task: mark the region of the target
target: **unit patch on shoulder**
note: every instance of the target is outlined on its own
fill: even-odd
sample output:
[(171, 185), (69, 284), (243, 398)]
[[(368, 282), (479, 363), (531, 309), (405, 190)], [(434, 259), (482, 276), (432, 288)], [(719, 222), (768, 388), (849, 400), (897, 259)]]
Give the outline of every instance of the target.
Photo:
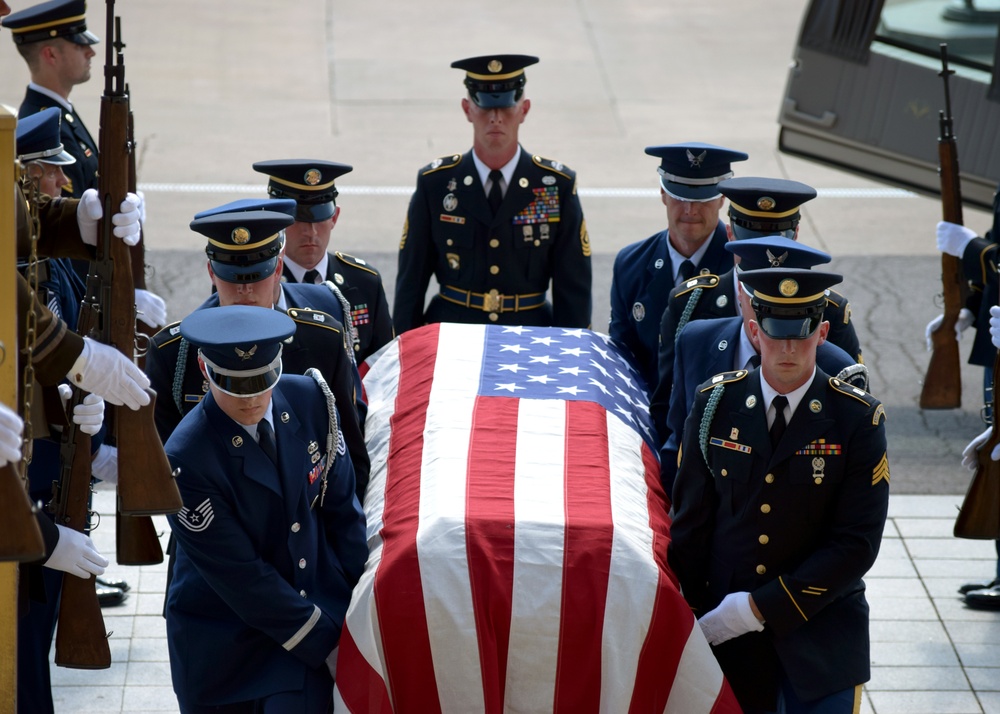
[(201, 532), (207, 529), (214, 518), (214, 512), (211, 504), (210, 499), (206, 498), (200, 505), (193, 509), (189, 509), (185, 506), (178, 512), (176, 517), (179, 523), (192, 532)]

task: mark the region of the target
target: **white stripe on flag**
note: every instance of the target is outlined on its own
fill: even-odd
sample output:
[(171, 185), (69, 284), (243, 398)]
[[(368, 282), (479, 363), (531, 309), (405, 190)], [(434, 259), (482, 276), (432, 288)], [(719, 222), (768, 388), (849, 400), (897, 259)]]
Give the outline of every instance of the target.
[(522, 399), (519, 403), (514, 492), (515, 527), (514, 532), (514, 582), (504, 707), (508, 711), (545, 711), (553, 706), (559, 645), (560, 613), (557, 606), (562, 598), (565, 521), (565, 497), (563, 480), (558, 476), (564, 472), (566, 405), (563, 401)]
[(723, 675), (699, 625), (695, 624), (690, 632), (674, 677), (672, 688), (664, 712), (668, 714), (687, 714), (691, 712), (711, 712), (723, 686)]
[[(485, 325), (476, 329), (444, 323), (440, 327), (437, 356), (426, 418), (420, 485), (420, 516), (416, 544), (430, 645), (442, 712), (464, 713), (484, 710), (481, 669), (476, 630), (466, 544), (465, 511), (470, 434), (484, 351)], [(469, 632), (470, 637), (456, 638), (454, 633)]]
[[(629, 710), (641, 651), (646, 641), (658, 588), (659, 570), (653, 558), (653, 541), (647, 502), (647, 492), (644, 464), (636, 455), (642, 453), (643, 442), (639, 434), (616, 415), (609, 412), (607, 418), (612, 517), (614, 525), (611, 562), (604, 622), (602, 662), (601, 712), (625, 712)], [(622, 632), (626, 627), (632, 632)]]

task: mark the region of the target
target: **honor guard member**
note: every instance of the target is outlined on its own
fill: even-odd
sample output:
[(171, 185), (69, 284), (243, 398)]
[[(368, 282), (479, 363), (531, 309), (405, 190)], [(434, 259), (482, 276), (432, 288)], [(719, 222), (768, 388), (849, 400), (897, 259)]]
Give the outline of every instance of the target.
[(379, 271), (363, 259), (339, 251), (328, 252), (331, 233), (340, 217), (341, 209), (336, 202), (338, 191), (334, 183), (336, 179), (352, 170), (352, 166), (336, 162), (307, 159), (256, 162), (253, 170), (269, 175), (267, 191), (271, 198), (290, 198), (296, 201), (295, 223), (286, 230), (283, 279), (293, 283), (313, 283), (332, 282), (345, 303), (343, 324), (349, 328), (354, 356), (359, 363), (393, 339), (392, 319)]
[[(669, 495), (677, 468), (677, 456), (682, 440), (684, 425), (698, 386), (715, 374), (756, 366), (761, 358), (750, 336), (750, 323), (754, 316), (747, 290), (742, 285), (736, 297), (740, 306), (739, 315), (693, 321), (683, 329), (677, 339), (672, 359), (671, 388), (664, 389), (662, 379), (653, 397), (650, 410), (659, 431), (661, 442), (661, 478)], [(829, 255), (781, 236), (771, 236), (727, 243), (727, 249), (741, 257), (740, 266), (749, 271), (770, 268), (780, 257), (782, 266), (804, 268), (831, 261)], [(816, 348), (816, 362), (820, 369), (851, 385), (868, 390), (868, 369), (827, 339)]]
[(167, 519), (178, 542), (175, 573), (167, 593), (167, 634), (172, 680), (181, 713), (240, 711), (326, 713), (331, 705), (338, 644), (347, 607), (368, 555), (364, 514), (356, 497), (353, 468), (341, 434), (336, 399), (316, 370), (305, 376), (282, 373), (282, 347), (296, 331), (296, 323), (282, 312), (245, 306), (229, 306), (195, 311), (181, 322), (180, 332), (196, 351), (211, 392), (181, 421), (165, 445), (185, 507)]
[(741, 279), (752, 292), (751, 339), (759, 344), (761, 368), (724, 372), (701, 384), (684, 429), (682, 457), (673, 490), (674, 515), (668, 557), (688, 602), (745, 712), (847, 713), (857, 711), (862, 684), (870, 678), (868, 606), (862, 579), (877, 557), (887, 511), (889, 480), (883, 405), (871, 395), (821, 371), (816, 365), (816, 348), (826, 337), (829, 325), (823, 318), (827, 289), (842, 278), (838, 275), (807, 270), (776, 268), (743, 273)]
[(86, 24), (86, 3), (82, 0), (51, 0), (11, 14), (2, 21), (2, 25), (10, 30), (17, 50), (28, 65), (31, 80), (17, 114), (21, 119), (51, 107), (58, 107), (62, 115), (61, 134), (66, 151), (77, 160), (63, 169), (69, 181), (64, 188), (64, 195), (78, 197), (88, 188), (97, 188), (98, 146), (70, 101), (69, 96), (74, 86), (89, 81), (91, 74), (91, 59), (96, 55), (91, 46), (99, 42), (99, 38), (88, 30)]
[(635, 365), (651, 392), (656, 382), (658, 329), (668, 296), (674, 286), (702, 272), (717, 274), (731, 266), (731, 257), (725, 253), (726, 229), (718, 214), (724, 202), (717, 185), (733, 175), (730, 164), (748, 159), (747, 153), (698, 142), (646, 147), (645, 152), (662, 160), (658, 170), (661, 201), (667, 209), (667, 229), (623, 248), (616, 257), (613, 268), (609, 335), (632, 352)]
[[(251, 305), (285, 312), (297, 325), (296, 333), (283, 348), (286, 372), (302, 375), (312, 366), (322, 373), (340, 404), (342, 429), (355, 466), (357, 481), (361, 488), (367, 485), (369, 459), (364, 442), (361, 417), (356, 404), (360, 397), (355, 368), (351, 360), (342, 323), (325, 310), (338, 310), (341, 305), (326, 286), (281, 283), (282, 231), (293, 222), (295, 202), (291, 200), (248, 199), (201, 212), (191, 224), (192, 229), (207, 237), (208, 270), (216, 291), (197, 310), (223, 305)], [(154, 335), (145, 368), (160, 398), (156, 399), (155, 420), (161, 439), (165, 442), (181, 420), (208, 392), (209, 384), (198, 367), (196, 353), (184, 339), (177, 322)]]
[[(530, 110), (530, 99), (524, 97), (525, 68), (538, 62), (538, 57), (522, 55), (491, 55), (455, 61), (450, 66), (464, 70), (468, 96), (462, 99), (462, 108), (474, 131), (473, 150), (440, 158), (420, 170), (408, 210), (400, 245), (393, 315), (396, 334), (427, 323), (448, 322), (589, 328), (591, 319), (591, 248), (577, 191), (575, 173), (561, 162), (525, 152), (518, 142), (519, 127)], [(431, 275), (435, 275), (439, 288), (425, 311), (425, 298)], [(551, 304), (545, 297), (551, 288)]]

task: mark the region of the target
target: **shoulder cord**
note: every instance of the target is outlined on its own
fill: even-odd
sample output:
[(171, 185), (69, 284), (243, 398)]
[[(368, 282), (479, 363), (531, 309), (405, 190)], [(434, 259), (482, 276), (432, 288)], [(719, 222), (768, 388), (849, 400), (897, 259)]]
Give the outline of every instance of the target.
[(348, 350), (350, 354), (352, 363), (356, 365), (356, 360), (355, 353), (360, 343), (357, 330), (353, 323), (350, 304), (340, 290), (330, 280), (323, 282), (331, 291), (341, 304), (343, 312), (343, 324), (351, 341), (352, 349)]
[(711, 473), (711, 467), (709, 463), (708, 453), (709, 435), (711, 424), (724, 392), (724, 385), (720, 383), (714, 387), (709, 397), (700, 423), (699, 434), (699, 441), (704, 460)]
[(676, 342), (682, 330), (690, 320), (692, 314), (698, 302), (703, 291), (703, 288), (697, 287), (692, 292), (685, 306), (674, 335), (674, 341)]
[(315, 368), (310, 368), (306, 371), (306, 375), (314, 379), (319, 386), (326, 400), (329, 422), (326, 446), (327, 460), (321, 478), (320, 506), (322, 507), (328, 484), (327, 477), (337, 453), (338, 443), (341, 438), (338, 425), (335, 396), (319, 370)]

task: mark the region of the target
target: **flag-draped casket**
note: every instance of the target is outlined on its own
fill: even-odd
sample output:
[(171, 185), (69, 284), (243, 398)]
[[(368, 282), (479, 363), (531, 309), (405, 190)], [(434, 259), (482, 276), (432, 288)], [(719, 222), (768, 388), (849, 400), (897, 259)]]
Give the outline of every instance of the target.
[(365, 500), (370, 558), (347, 613), (340, 646), (336, 691), (337, 712), (406, 712), (735, 712), (740, 711), (666, 563), (669, 522), (651, 437), (648, 403), (633, 370), (606, 337), (588, 330), (445, 324), (408, 331), (371, 359), (363, 382), (369, 408), (365, 431), (373, 468)]

